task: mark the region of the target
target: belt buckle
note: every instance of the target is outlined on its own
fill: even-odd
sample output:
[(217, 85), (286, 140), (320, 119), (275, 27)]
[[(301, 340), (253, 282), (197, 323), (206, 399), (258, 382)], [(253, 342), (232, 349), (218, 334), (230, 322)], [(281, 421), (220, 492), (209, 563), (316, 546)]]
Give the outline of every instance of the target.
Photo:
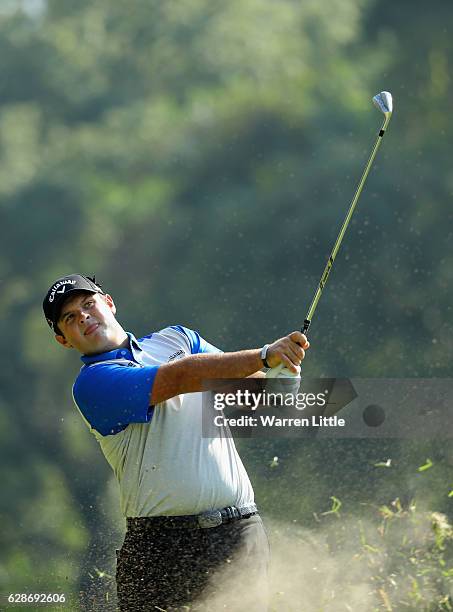
[(213, 511), (208, 511), (201, 514), (197, 516), (198, 526), (201, 528), (211, 528), (216, 527), (222, 524), (222, 516), (220, 510), (215, 510)]

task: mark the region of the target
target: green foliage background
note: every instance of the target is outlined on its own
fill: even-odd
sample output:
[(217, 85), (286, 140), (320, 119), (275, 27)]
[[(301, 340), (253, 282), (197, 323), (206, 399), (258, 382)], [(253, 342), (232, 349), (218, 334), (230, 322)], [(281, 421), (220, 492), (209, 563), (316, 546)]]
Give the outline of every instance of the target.
[[(52, 279), (73, 271), (95, 274), (116, 300), (119, 320), (138, 336), (176, 322), (199, 330), (208, 340), (226, 350), (258, 346), (299, 326), (381, 121), (369, 99), (383, 88), (394, 93), (395, 113), (312, 329), (310, 354), (304, 366), (311, 376), (384, 377), (451, 377), (452, 368), (452, 217), (451, 120), (453, 47), (449, 28), (453, 9), (446, 1), (332, 0), (133, 1), (123, 3), (100, 0), (3, 0), (0, 6), (0, 284), (0, 325), (4, 349), (0, 376), (1, 508), (0, 585), (2, 592), (67, 592), (73, 609), (114, 609), (114, 547), (120, 547), (123, 527), (113, 476), (71, 403), (71, 385), (80, 365), (75, 355), (57, 348), (42, 317), (41, 300)], [(240, 445), (265, 515), (323, 530), (312, 514), (329, 510), (332, 496), (342, 500), (342, 515), (372, 517), (371, 507), (390, 506), (396, 496), (453, 519), (452, 445), (435, 441), (279, 441)], [(410, 600), (417, 610), (452, 598), (449, 575), (429, 597)], [(375, 469), (374, 463), (392, 457), (394, 469)], [(416, 472), (428, 456), (435, 465), (425, 473)], [(392, 610), (406, 609), (395, 594)], [(268, 467), (275, 454), (282, 458), (277, 468)], [(451, 557), (438, 570), (451, 572)]]

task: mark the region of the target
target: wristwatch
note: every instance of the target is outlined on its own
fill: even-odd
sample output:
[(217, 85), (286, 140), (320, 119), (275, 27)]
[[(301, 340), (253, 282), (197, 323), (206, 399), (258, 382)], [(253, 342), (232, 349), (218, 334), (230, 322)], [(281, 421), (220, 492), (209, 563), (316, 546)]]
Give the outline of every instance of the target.
[(260, 357), (265, 367), (270, 369), (270, 366), (267, 361), (267, 352), (270, 345), (269, 344), (265, 344), (262, 348), (261, 350)]

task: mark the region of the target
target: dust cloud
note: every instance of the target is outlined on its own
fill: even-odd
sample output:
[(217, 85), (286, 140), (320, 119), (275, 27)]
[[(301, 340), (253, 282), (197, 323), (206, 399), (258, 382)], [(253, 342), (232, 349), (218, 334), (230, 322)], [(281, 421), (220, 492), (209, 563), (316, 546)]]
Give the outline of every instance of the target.
[[(215, 586), (208, 597), (196, 607), (187, 609), (207, 612), (218, 612), (225, 610), (232, 612), (372, 612), (379, 610), (396, 612), (401, 609), (423, 609), (453, 595), (453, 588), (451, 578), (443, 582), (439, 577), (439, 559), (433, 552), (439, 528), (443, 528), (448, 540), (453, 541), (453, 531), (443, 515), (427, 511), (423, 512), (412, 510), (402, 511), (398, 505), (389, 521), (384, 516), (380, 522), (334, 516), (323, 517), (318, 530), (307, 529), (297, 523), (280, 523), (267, 519), (265, 523), (271, 546), (271, 559), (267, 584), (254, 581), (252, 567), (245, 561), (232, 560), (214, 580)], [(268, 596), (269, 606), (264, 605)]]

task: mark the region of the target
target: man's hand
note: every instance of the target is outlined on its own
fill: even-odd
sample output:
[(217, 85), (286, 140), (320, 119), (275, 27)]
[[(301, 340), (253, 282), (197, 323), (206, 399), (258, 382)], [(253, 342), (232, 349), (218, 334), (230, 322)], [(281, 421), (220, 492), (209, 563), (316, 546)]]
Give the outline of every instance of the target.
[(272, 369), (282, 363), (292, 372), (296, 374), (300, 371), (298, 368), (305, 356), (305, 352), (310, 345), (305, 335), (299, 331), (295, 331), (269, 345), (267, 352), (266, 360)]

